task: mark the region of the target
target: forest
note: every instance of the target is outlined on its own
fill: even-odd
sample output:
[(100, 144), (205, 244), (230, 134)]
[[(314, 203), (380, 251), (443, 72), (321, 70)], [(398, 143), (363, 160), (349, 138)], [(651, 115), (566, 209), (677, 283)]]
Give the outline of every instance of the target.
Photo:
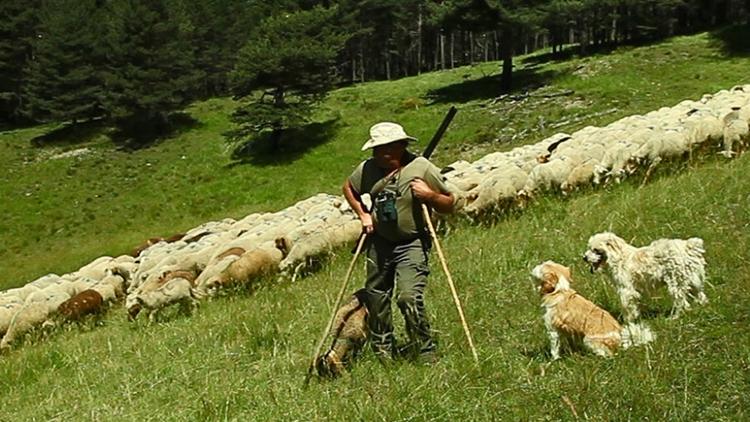
[(750, 1), (660, 0), (432, 0), (285, 0), (272, 3), (254, 0), (4, 0), (0, 6), (0, 127), (15, 127), (48, 122), (63, 122), (70, 126), (97, 121), (115, 129), (111, 138), (133, 148), (145, 146), (156, 137), (170, 132), (177, 123), (176, 113), (195, 100), (230, 95), (241, 102), (232, 117), (234, 128), (224, 135), (229, 143), (239, 147), (265, 133), (275, 147), (285, 130), (310, 122), (312, 107), (336, 87), (373, 80), (387, 80), (487, 61), (500, 61), (502, 69), (497, 95), (513, 89), (513, 56), (548, 48), (552, 59), (609, 49), (619, 45), (649, 43), (672, 35), (690, 33), (747, 20)]

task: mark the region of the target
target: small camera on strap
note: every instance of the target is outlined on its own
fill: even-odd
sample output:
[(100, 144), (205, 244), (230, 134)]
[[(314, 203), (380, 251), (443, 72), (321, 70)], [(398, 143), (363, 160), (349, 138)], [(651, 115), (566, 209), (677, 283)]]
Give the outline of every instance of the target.
[(376, 195), (374, 203), (377, 217), (380, 222), (395, 222), (398, 218), (396, 206), (396, 200), (397, 196), (396, 192), (389, 190), (383, 190)]

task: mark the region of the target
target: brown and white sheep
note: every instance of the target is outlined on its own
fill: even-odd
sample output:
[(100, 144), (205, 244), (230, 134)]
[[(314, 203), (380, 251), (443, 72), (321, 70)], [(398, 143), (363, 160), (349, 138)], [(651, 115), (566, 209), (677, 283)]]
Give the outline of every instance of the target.
[[(241, 285), (246, 284), (260, 277), (277, 271), (279, 263), (286, 257), (291, 247), (290, 243), (287, 239), (282, 237), (277, 239), (273, 245), (269, 244), (247, 251), (241, 254), (238, 259), (233, 262), (225, 269), (216, 275), (207, 279), (204, 283), (198, 285), (198, 289), (203, 292), (213, 295), (220, 289), (225, 288), (231, 285)], [(237, 250), (232, 252), (237, 254), (241, 250)]]
[(62, 303), (57, 309), (56, 313), (63, 321), (78, 321), (88, 315), (99, 314), (103, 312), (105, 302), (101, 294), (97, 291), (93, 289), (89, 289), (81, 292)]

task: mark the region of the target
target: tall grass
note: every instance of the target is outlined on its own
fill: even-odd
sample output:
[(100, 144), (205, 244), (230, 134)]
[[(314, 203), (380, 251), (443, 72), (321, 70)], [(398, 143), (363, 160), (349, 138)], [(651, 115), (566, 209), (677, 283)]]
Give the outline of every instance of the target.
[[(393, 420), (467, 418), (475, 420), (555, 420), (579, 417), (600, 420), (741, 420), (747, 418), (750, 329), (750, 294), (742, 287), (750, 281), (744, 271), (749, 241), (748, 183), (742, 175), (750, 170), (748, 156), (730, 162), (710, 160), (687, 172), (662, 177), (641, 189), (631, 182), (600, 192), (540, 200), (518, 218), (505, 219), (484, 227), (460, 223), (441, 239), (479, 351), (480, 364), (475, 367), (444, 278), (436, 262), (427, 293), (428, 309), (438, 336), (441, 360), (431, 368), (403, 361), (384, 368), (367, 351), (347, 375), (334, 381), (313, 381), (307, 390), (301, 386), (310, 354), (351, 256), (342, 250), (321, 271), (294, 283), (265, 280), (253, 294), (222, 297), (206, 303), (190, 318), (173, 313), (162, 324), (128, 323), (123, 311), (110, 312), (101, 328), (54, 332), (2, 357), (0, 375), (4, 414), (16, 420), (48, 419), (243, 420)], [(552, 259), (571, 265), (575, 272), (574, 288), (619, 316), (617, 300), (604, 275), (589, 275), (580, 257), (589, 235), (608, 228), (639, 245), (660, 237), (704, 237), (707, 250), (710, 304), (693, 309), (678, 320), (667, 319), (671, 303), (664, 297), (646, 301), (645, 317), (659, 337), (650, 347), (631, 349), (610, 360), (573, 352), (550, 364), (538, 297), (531, 287), (529, 269), (541, 260)], [(355, 283), (361, 283), (363, 268), (356, 266)]]
[[(352, 255), (341, 249), (322, 269), (296, 282), (262, 280), (254, 291), (206, 301), (190, 318), (172, 311), (161, 324), (128, 323), (120, 307), (109, 312), (99, 328), (92, 323), (33, 336), (16, 350), (0, 357), (1, 420), (445, 420), (458, 417), (473, 420), (747, 420), (750, 391), (750, 293), (746, 290), (750, 213), (750, 160), (747, 155), (731, 161), (712, 157), (660, 167), (650, 183), (641, 188), (637, 180), (563, 197), (542, 197), (523, 212), (478, 225), (457, 221), (440, 237), (479, 352), (480, 364), (475, 366), (438, 262), (434, 262), (427, 294), (428, 311), (437, 334), (441, 359), (431, 367), (401, 361), (384, 368), (367, 351), (346, 376), (334, 381), (313, 381), (306, 390), (301, 387), (307, 363)], [(95, 153), (76, 159), (38, 160), (46, 151), (26, 146), (29, 139), (49, 129), (42, 127), (0, 134), (0, 147), (8, 165), (0, 183), (3, 198), (0, 251), (0, 287), (18, 285), (47, 271), (67, 272), (103, 253), (121, 253), (144, 237), (183, 230), (204, 221), (282, 207), (319, 191), (336, 192), (340, 182), (362, 156), (358, 151), (369, 124), (382, 119), (398, 120), (421, 139), (427, 139), (451, 101), (438, 101), (436, 92), (452, 86), (452, 99), (464, 88), (462, 108), (436, 158), (441, 164), (540, 139), (547, 133), (610, 120), (749, 81), (747, 58), (724, 55), (706, 34), (640, 48), (625, 48), (608, 55), (540, 65), (557, 75), (547, 81), (551, 91), (573, 89), (576, 97), (512, 104), (487, 93), (484, 77), (496, 68), (481, 66), (347, 88), (334, 92), (320, 116), (338, 115), (336, 136), (292, 161), (230, 166), (218, 135), (225, 127), (231, 101), (219, 99), (197, 104), (189, 110), (201, 125), (150, 149), (129, 154), (112, 150), (99, 138), (87, 144)], [(590, 234), (610, 229), (637, 245), (662, 237), (703, 237), (707, 249), (709, 305), (693, 309), (678, 320), (667, 320), (670, 304), (666, 296), (646, 301), (645, 318), (659, 337), (650, 347), (631, 349), (610, 360), (574, 352), (550, 364), (538, 297), (531, 287), (528, 271), (542, 260), (553, 259), (573, 267), (575, 289), (619, 317), (619, 305), (605, 275), (590, 275), (580, 258)], [(549, 121), (562, 122), (615, 107), (617, 112), (551, 129)], [(509, 133), (508, 126), (529, 135), (497, 141), (486, 138), (486, 132)], [(604, 70), (589, 70), (585, 79), (567, 72), (602, 65)], [(357, 265), (353, 285), (362, 284), (363, 268)], [(654, 62), (665, 67), (643, 65), (637, 76), (627, 69)], [(420, 98), (427, 104), (415, 110), (411, 98)]]

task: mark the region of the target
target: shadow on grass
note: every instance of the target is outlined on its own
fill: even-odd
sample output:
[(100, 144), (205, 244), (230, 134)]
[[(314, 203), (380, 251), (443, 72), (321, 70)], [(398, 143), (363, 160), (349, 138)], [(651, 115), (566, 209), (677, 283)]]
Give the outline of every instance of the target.
[[(563, 50), (555, 53), (548, 52), (525, 57), (519, 60), (528, 69), (532, 69), (538, 66), (548, 63), (566, 61), (577, 58), (583, 58), (598, 55), (609, 54), (621, 47), (643, 47), (663, 43), (666, 37), (656, 35), (646, 36), (617, 44), (611, 43), (587, 46), (586, 51), (582, 52), (578, 44), (566, 45)], [(750, 23), (745, 24), (728, 26), (715, 30), (710, 33), (712, 47), (716, 48), (731, 56), (750, 56)], [(704, 31), (703, 27), (692, 30), (681, 32), (676, 35), (690, 35)]]
[(588, 46), (583, 54), (578, 44), (566, 46), (562, 51), (554, 53), (550, 51), (545, 53), (536, 54), (522, 58), (520, 61), (527, 69), (533, 69), (544, 64), (561, 61), (567, 61), (576, 58), (580, 58), (603, 54), (608, 54), (623, 45), (611, 44), (596, 45)]
[(112, 130), (110, 137), (118, 148), (126, 150), (137, 150), (147, 148), (158, 144), (165, 140), (176, 137), (191, 130), (201, 126), (203, 124), (185, 112), (175, 112), (163, 119), (157, 119), (150, 121), (134, 122), (124, 127)]
[(72, 146), (87, 143), (103, 135), (108, 136), (118, 148), (128, 150), (136, 150), (153, 146), (164, 140), (178, 136), (201, 125), (202, 124), (186, 113), (178, 112), (171, 114), (166, 118), (148, 122), (133, 122), (123, 128), (111, 128), (110, 123), (104, 119), (93, 119), (85, 122), (65, 123), (46, 133), (31, 139), (31, 144), (36, 147), (42, 147), (55, 146), (59, 147)]
[(731, 56), (745, 57), (750, 56), (750, 23), (746, 23), (748, 24), (731, 26), (712, 31), (710, 34), (711, 42), (711, 46), (720, 50), (726, 55)]
[(106, 125), (103, 119), (96, 119), (84, 122), (72, 123), (63, 124), (52, 130), (42, 135), (32, 138), (30, 142), (32, 146), (36, 147), (59, 146), (57, 147), (71, 146), (88, 142), (100, 135), (105, 131)]
[(550, 347), (548, 343), (540, 343), (534, 347), (524, 347), (519, 353), (527, 358), (532, 359), (541, 363), (551, 361), (551, 356)]
[(336, 130), (338, 119), (332, 119), (327, 121), (310, 123), (302, 127), (289, 129), (284, 132), (278, 146), (274, 147), (270, 139), (270, 132), (260, 134), (259, 136), (237, 147), (232, 153), (232, 157), (235, 161), (227, 166), (232, 167), (244, 164), (250, 164), (258, 166), (279, 165), (289, 164), (300, 158), (308, 151), (331, 140)]
[[(431, 99), (433, 103), (462, 103), (474, 100), (491, 99), (504, 94), (501, 90), (501, 74), (499, 74), (484, 77), (479, 79), (466, 81), (432, 90), (427, 93), (427, 98)], [(546, 71), (538, 71), (535, 69), (526, 68), (514, 71), (513, 76), (513, 88), (507, 94), (515, 94), (520, 93), (543, 86), (547, 84), (559, 76), (560, 72), (548, 70)]]

